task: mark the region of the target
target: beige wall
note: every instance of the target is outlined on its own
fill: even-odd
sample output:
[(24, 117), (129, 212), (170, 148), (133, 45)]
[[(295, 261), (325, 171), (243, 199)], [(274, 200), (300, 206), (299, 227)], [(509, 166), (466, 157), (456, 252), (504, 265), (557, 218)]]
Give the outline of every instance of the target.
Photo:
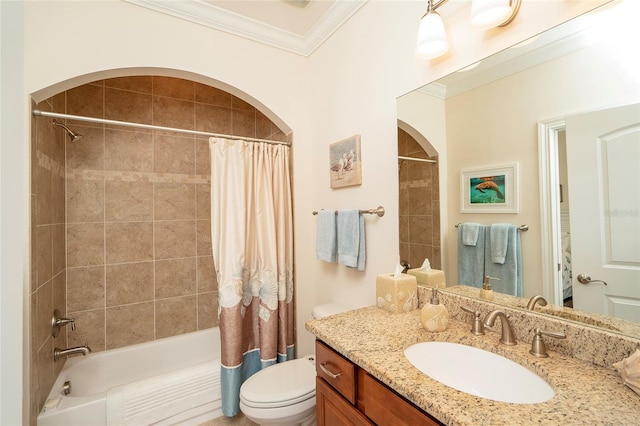
[[(1, 108), (3, 131), (12, 123), (12, 141), (2, 139), (2, 163), (15, 171), (18, 186), (28, 188), (29, 95), (36, 94), (39, 102), (63, 90), (101, 78), (129, 75), (131, 69), (153, 68), (159, 74), (187, 78), (209, 85), (224, 84), (233, 95), (251, 96), (257, 103), (251, 102), (280, 127), (295, 130), (293, 155), (295, 214), (298, 354), (312, 352), (314, 339), (303, 327), (313, 304), (331, 300), (353, 307), (373, 304), (376, 273), (391, 271), (398, 255), (398, 197), (396, 133), (396, 98), (428, 82), (602, 4), (604, 0), (524, 2), (518, 18), (506, 28), (483, 33), (468, 30), (468, 2), (450, 2), (441, 9), (455, 46), (447, 57), (431, 62), (418, 61), (412, 56), (418, 22), (424, 11), (423, 1), (368, 2), (307, 59), (271, 47), (122, 2), (27, 2), (0, 6), (3, 39), (16, 43), (17, 60), (3, 61), (2, 82), (17, 84), (12, 92), (3, 92), (3, 102), (9, 101), (12, 109)], [(310, 212), (319, 208), (373, 207), (382, 203), (388, 212), (384, 219), (367, 218), (367, 272), (361, 273), (328, 267), (315, 259), (313, 246), (315, 221)], [(24, 254), (21, 262), (9, 257), (0, 259), (3, 272), (1, 318), (3, 351), (0, 361), (1, 391), (0, 419), (21, 417), (22, 382), (14, 372), (29, 344), (23, 344), (24, 329), (2, 325), (22, 317), (26, 325), (30, 306), (21, 306), (30, 285), (20, 281), (29, 257)], [(331, 191), (328, 184), (328, 144), (358, 132), (362, 135), (364, 167), (362, 187)], [(19, 218), (28, 216), (28, 202), (10, 186), (1, 180), (2, 199), (16, 208), (0, 218), (4, 230), (18, 224), (18, 232), (9, 233), (1, 248), (27, 247), (27, 228)], [(441, 157), (441, 174), (447, 160)], [(5, 286), (4, 277), (11, 276), (11, 282)]]

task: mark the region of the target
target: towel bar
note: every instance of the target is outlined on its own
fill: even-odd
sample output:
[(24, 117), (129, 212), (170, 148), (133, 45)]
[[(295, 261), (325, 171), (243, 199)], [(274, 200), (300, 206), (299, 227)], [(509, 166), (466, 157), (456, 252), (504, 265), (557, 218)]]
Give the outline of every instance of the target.
[[(385, 212), (385, 211), (384, 207), (380, 206), (376, 207), (378, 208), (367, 209), (363, 209), (359, 210), (360, 215), (361, 214), (375, 214), (379, 216), (380, 217), (384, 216)], [(317, 216), (318, 212), (319, 211), (313, 211), (312, 214)], [(337, 210), (336, 213), (337, 215)]]
[[(524, 232), (529, 230), (529, 226), (527, 225), (522, 225), (518, 227), (518, 231), (519, 230)], [(457, 228), (458, 228), (461, 223), (459, 223), (454, 226)]]

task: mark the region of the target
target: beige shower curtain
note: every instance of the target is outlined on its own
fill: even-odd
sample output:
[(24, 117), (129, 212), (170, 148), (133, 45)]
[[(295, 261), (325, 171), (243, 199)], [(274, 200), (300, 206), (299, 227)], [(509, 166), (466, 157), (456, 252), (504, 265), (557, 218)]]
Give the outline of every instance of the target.
[(222, 407), (224, 416), (235, 416), (239, 410), (239, 390), (243, 381), (259, 370), (275, 363), (294, 358), (293, 261), (293, 236), (289, 154), (289, 146), (210, 138), (211, 171), (211, 222), (213, 254), (218, 282), (219, 298), (219, 310), (222, 356)]

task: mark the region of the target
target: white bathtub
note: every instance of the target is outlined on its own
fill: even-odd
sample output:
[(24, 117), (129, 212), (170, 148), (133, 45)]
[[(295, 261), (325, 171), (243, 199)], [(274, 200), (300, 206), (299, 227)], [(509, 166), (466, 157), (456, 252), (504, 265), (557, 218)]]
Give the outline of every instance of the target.
[[(152, 383), (155, 390), (159, 382), (180, 376), (183, 372), (205, 367), (218, 372), (216, 378), (208, 377), (207, 395), (212, 394), (204, 404), (201, 398), (194, 398), (194, 406), (159, 422), (154, 422), (153, 425), (196, 425), (222, 415), (220, 406), (219, 377), (220, 342), (218, 327), (122, 348), (91, 354), (87, 356), (75, 356), (68, 359), (53, 387), (48, 402), (59, 402), (55, 408), (45, 408), (38, 417), (37, 426), (99, 426), (107, 425), (107, 391), (111, 390), (109, 395), (113, 395), (113, 389), (132, 383)], [(166, 402), (162, 403), (162, 397), (152, 398), (158, 400), (163, 408), (170, 403), (177, 393), (181, 394), (201, 391), (194, 388), (199, 380), (190, 380), (186, 388), (182, 387), (165, 396)], [(62, 395), (62, 386), (67, 381), (71, 381), (71, 393), (67, 396)], [(217, 386), (217, 392), (210, 392), (212, 386)]]

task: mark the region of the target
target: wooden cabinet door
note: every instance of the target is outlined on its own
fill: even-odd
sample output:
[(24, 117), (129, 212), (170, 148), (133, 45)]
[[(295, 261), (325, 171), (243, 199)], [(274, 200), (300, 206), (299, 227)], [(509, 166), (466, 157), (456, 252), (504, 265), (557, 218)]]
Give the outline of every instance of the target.
[(373, 425), (357, 408), (350, 404), (342, 397), (330, 386), (322, 378), (316, 377), (316, 398), (317, 426), (369, 426)]
[(364, 381), (364, 397), (365, 413), (368, 418), (379, 425), (390, 426), (413, 426), (417, 425), (426, 426), (438, 426), (442, 424), (396, 394), (369, 374), (365, 374)]

